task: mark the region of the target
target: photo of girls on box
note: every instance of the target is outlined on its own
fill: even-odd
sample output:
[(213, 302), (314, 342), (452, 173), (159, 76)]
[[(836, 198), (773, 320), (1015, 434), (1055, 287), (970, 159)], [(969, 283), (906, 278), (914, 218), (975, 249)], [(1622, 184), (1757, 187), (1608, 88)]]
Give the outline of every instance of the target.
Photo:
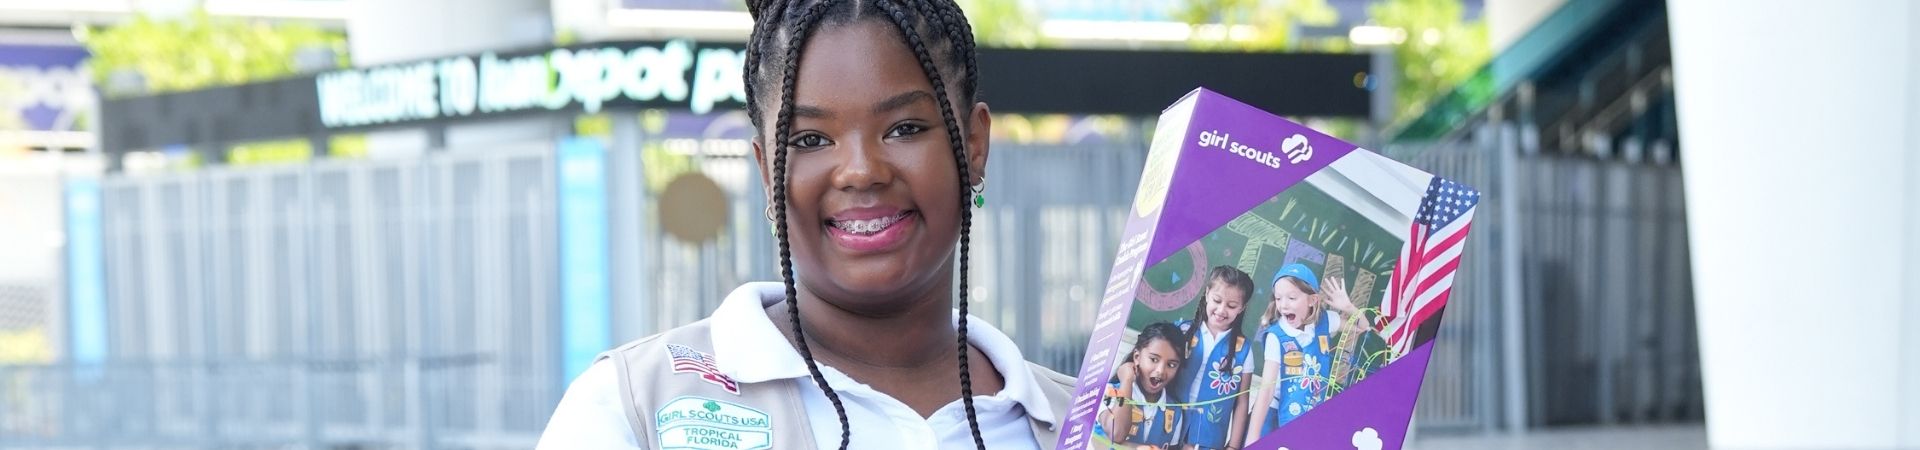
[[(1096, 420), (1094, 438), (1108, 448), (1143, 449), (1240, 449), (1303, 415), (1399, 356), (1395, 345), (1389, 345), (1379, 308), (1404, 241), (1349, 205), (1365, 198), (1340, 198), (1308, 183), (1299, 183), (1169, 257), (1148, 267), (1127, 324), (1132, 339), (1123, 341)], [(1425, 326), (1411, 335), (1412, 345), (1432, 339), (1435, 327)]]

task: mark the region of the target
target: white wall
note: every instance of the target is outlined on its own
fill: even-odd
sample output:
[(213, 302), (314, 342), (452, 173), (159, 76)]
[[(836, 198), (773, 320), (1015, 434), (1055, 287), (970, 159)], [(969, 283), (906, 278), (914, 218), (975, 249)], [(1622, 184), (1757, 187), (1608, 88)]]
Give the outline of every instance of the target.
[[(347, 0), (351, 2), (347, 27), (351, 58), (358, 67), (423, 60), (449, 56), (533, 49), (553, 45), (552, 12), (549, 0)], [(368, 153), (375, 158), (403, 158), (417, 156), (429, 146), (430, 139), (424, 129), (413, 128), (368, 132)], [(469, 128), (459, 133), (460, 139), (496, 142), (516, 139), (529, 133), (520, 130)], [(550, 122), (534, 121), (531, 126), (545, 130), (552, 127)]]
[(1483, 14), (1489, 26), (1489, 41), (1496, 54), (1505, 49), (1531, 29), (1547, 16), (1564, 4), (1566, 0), (1486, 0), (1483, 4)]
[(55, 282), (59, 272), (62, 237), (61, 181), (58, 171), (38, 169), (39, 163), (23, 157), (0, 156), (0, 187), (0, 250), (0, 278), (0, 282), (18, 282), (22, 281)]
[(1676, 82), (1709, 436), (1715, 448), (1920, 448), (1920, 362), (1920, 237), (1920, 112), (1920, 33), (1920, 8), (1904, 0), (1830, 2), (1669, 0)]

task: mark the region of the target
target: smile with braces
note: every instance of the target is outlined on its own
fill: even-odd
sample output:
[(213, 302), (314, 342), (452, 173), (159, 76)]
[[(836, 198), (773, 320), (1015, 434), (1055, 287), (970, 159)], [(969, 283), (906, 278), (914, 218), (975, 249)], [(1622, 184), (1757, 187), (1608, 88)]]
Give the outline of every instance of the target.
[(859, 220), (839, 221), (834, 222), (834, 226), (850, 233), (863, 235), (876, 233), (887, 228), (905, 217), (907, 213), (903, 213), (893, 216), (870, 219)]

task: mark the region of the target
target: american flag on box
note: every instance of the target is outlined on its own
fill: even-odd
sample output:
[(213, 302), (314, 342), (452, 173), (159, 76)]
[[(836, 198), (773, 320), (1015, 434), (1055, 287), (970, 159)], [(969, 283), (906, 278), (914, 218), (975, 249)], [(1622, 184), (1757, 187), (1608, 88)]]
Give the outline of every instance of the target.
[(1420, 326), (1445, 306), (1460, 259), (1473, 211), (1481, 193), (1455, 182), (1435, 177), (1430, 182), (1410, 229), (1410, 233), (1391, 276), (1387, 299), (1382, 308), (1383, 332), (1395, 355), (1404, 354), (1414, 346), (1415, 336)]
[(720, 372), (712, 356), (685, 346), (676, 344), (666, 344), (670, 357), (672, 369), (676, 373), (692, 373), (700, 375), (702, 379), (719, 386), (733, 394), (739, 394), (738, 384), (733, 380)]

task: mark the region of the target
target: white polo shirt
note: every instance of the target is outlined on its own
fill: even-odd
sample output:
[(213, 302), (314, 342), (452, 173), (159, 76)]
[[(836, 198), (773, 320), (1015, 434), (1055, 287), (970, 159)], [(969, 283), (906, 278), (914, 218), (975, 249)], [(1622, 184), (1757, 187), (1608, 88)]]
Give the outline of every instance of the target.
[[(840, 442), (840, 427), (834, 408), (810, 376), (802, 358), (767, 316), (764, 309), (784, 300), (784, 286), (778, 283), (748, 283), (733, 291), (711, 317), (714, 358), (720, 371), (739, 383), (797, 383), (818, 448), (837, 449)], [(963, 405), (956, 400), (924, 418), (902, 402), (858, 382), (822, 362), (818, 368), (839, 395), (848, 416), (851, 432), (850, 449), (975, 449)], [(974, 402), (983, 437), (989, 449), (1039, 450), (1028, 418), (1057, 425), (1052, 406), (1039, 389), (1039, 383), (1016, 346), (1006, 335), (977, 317), (969, 317), (968, 341), (986, 355), (1005, 380), (1002, 390), (991, 396), (975, 395)], [(570, 385), (537, 445), (537, 450), (619, 450), (655, 448), (658, 442), (652, 436), (636, 437), (624, 414), (615, 368), (605, 360), (594, 364)]]

